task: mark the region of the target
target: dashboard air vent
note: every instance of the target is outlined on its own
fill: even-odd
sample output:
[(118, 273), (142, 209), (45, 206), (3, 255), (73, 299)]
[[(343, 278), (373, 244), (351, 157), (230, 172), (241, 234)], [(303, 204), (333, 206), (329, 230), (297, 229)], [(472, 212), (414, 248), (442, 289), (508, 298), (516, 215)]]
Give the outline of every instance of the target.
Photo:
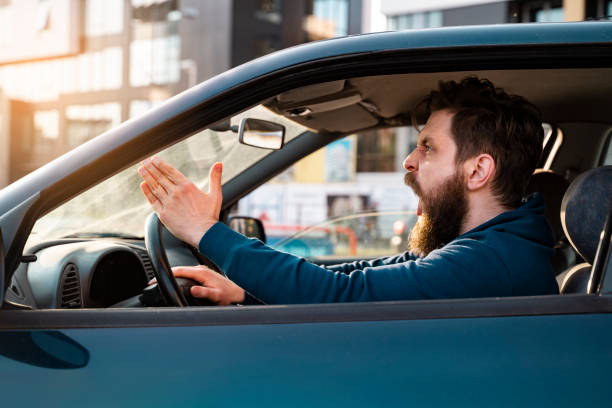
[(141, 261), (145, 271), (147, 278), (149, 281), (155, 277), (152, 264), (149, 256), (147, 251), (142, 249), (137, 249), (136, 251)]
[(63, 269), (60, 287), (60, 292), (61, 296), (60, 303), (60, 308), (80, 308), (82, 305), (81, 296), (80, 279), (78, 269), (75, 264), (70, 263)]

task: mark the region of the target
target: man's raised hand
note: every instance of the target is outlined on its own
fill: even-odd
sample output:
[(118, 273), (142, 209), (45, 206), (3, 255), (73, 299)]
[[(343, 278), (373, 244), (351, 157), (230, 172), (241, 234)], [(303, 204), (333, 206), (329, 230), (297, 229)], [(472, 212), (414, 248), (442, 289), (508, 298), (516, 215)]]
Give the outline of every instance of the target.
[(161, 221), (173, 235), (193, 246), (197, 247), (201, 238), (211, 226), (218, 222), (222, 201), (222, 191), (221, 187), (222, 163), (215, 163), (210, 170), (209, 179), (209, 192), (205, 193), (179, 171), (159, 158), (155, 157), (144, 161), (138, 171), (140, 175), (144, 180), (140, 186), (142, 191)]

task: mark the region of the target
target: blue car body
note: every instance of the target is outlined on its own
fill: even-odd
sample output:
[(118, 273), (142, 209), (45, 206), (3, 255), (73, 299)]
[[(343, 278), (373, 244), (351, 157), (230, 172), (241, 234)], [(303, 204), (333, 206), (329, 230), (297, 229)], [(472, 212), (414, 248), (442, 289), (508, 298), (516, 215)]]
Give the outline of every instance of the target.
[[(174, 308), (21, 310), (6, 306), (0, 312), (0, 387), (3, 406), (150, 406), (305, 406), (610, 406), (607, 370), (612, 361), (609, 342), (612, 337), (612, 274), (603, 277), (600, 293), (529, 297), (364, 303), (360, 304)], [(485, 66), (489, 69), (503, 69), (513, 64), (508, 55), (521, 55), (523, 66), (557, 64), (569, 55), (584, 52), (584, 60), (571, 62), (571, 66), (609, 66), (612, 62), (612, 23), (580, 23), (462, 27), (356, 36), (307, 44), (266, 56), (231, 70), (174, 97), (161, 106), (102, 135), (24, 177), (0, 192), (0, 217), (3, 294), (22, 259), (24, 245), (35, 220), (83, 190), (193, 132), (294, 85), (314, 83), (325, 75), (347, 76), (353, 69), (361, 75), (376, 71), (380, 59), (382, 72), (397, 72), (403, 69), (428, 72), (441, 68)], [(244, 193), (247, 174), (224, 186), (224, 209)], [(405, 68), (390, 65), (399, 56), (411, 57), (415, 65)], [(307, 151), (330, 141), (317, 139), (312, 146), (286, 146)], [(252, 172), (263, 171), (255, 165)]]

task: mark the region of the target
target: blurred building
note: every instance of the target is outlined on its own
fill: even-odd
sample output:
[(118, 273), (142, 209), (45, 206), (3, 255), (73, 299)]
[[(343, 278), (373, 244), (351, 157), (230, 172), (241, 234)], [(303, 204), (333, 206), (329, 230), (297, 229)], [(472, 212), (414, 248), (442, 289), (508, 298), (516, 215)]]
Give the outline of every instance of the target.
[(361, 32), (361, 0), (41, 0), (0, 0), (0, 142), (4, 148), (0, 160), (0, 188), (55, 157), (132, 117), (139, 115), (172, 96), (202, 81), (237, 65), (273, 51), (309, 41)]
[(388, 30), (396, 30), (482, 24), (579, 21), (594, 19), (603, 19), (612, 16), (612, 0), (459, 0), (380, 0), (380, 12), (386, 16)]

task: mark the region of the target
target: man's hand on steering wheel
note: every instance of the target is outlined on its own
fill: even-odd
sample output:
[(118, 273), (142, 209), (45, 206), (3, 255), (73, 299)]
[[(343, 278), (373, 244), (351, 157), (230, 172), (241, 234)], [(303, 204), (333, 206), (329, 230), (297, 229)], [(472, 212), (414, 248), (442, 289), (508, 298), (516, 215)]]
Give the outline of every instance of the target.
[(198, 282), (203, 286), (192, 286), (190, 292), (193, 297), (207, 299), (216, 305), (223, 305), (240, 304), (244, 303), (245, 297), (245, 291), (233, 282), (222, 275), (203, 265), (197, 266), (175, 267), (171, 268), (175, 278), (188, 278)]
[(222, 191), (221, 187), (222, 169), (222, 163), (215, 163), (210, 170), (209, 179), (209, 192), (205, 193), (179, 171), (159, 158), (155, 157), (144, 161), (138, 171), (144, 180), (140, 186), (146, 198), (159, 218), (169, 231), (178, 238), (197, 248), (201, 237), (218, 221), (222, 202)]

